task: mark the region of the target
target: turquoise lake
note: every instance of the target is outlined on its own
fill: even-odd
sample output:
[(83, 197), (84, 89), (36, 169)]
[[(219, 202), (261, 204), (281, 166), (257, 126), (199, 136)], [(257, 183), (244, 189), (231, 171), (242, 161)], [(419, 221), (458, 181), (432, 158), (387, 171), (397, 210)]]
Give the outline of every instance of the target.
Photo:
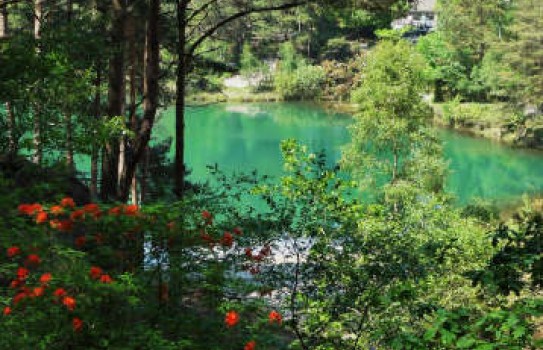
[[(192, 172), (189, 179), (193, 181), (204, 181), (210, 178), (206, 165), (217, 165), (226, 172), (237, 172), (255, 169), (261, 174), (277, 176), (282, 173), (282, 161), (279, 146), (282, 139), (293, 138), (307, 145), (311, 151), (325, 150), (330, 164), (337, 162), (341, 155), (341, 147), (350, 141), (347, 127), (351, 121), (349, 116), (324, 109), (316, 105), (297, 103), (270, 103), (266, 104), (220, 104), (187, 108), (186, 129), (186, 161)], [(483, 139), (469, 137), (446, 130), (438, 130), (444, 144), (444, 156), (449, 161), (450, 172), (446, 184), (447, 191), (456, 195), (461, 204), (476, 198), (498, 201), (516, 200), (524, 194), (540, 194), (543, 190), (543, 152), (515, 149)], [(175, 123), (174, 110), (162, 112), (153, 134), (156, 141), (174, 137)], [(173, 159), (174, 147), (172, 143), (169, 156)]]

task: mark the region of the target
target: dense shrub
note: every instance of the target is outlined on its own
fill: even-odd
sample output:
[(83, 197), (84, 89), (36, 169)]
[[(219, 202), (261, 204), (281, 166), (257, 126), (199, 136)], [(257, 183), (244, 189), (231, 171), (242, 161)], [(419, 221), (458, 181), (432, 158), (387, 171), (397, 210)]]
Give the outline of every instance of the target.
[(312, 100), (317, 99), (321, 96), (324, 83), (326, 78), (324, 71), (321, 67), (308, 65), (302, 65), (292, 72), (279, 72), (275, 78), (275, 87), (279, 94), (286, 100)]

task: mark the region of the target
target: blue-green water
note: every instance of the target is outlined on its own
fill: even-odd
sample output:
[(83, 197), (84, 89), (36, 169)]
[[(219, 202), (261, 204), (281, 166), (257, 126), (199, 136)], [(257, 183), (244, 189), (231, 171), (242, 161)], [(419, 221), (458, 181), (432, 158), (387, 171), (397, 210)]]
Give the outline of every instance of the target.
[[(326, 150), (330, 164), (340, 159), (342, 146), (350, 141), (347, 127), (351, 121), (349, 117), (341, 114), (327, 111), (318, 106), (298, 103), (274, 103), (272, 104), (223, 104), (188, 108), (186, 122), (186, 161), (192, 171), (191, 180), (204, 180), (209, 178), (206, 165), (218, 164), (220, 168), (228, 172), (257, 169), (260, 174), (280, 175), (282, 170), (282, 161), (279, 147), (280, 141), (289, 138), (294, 138), (307, 145), (313, 151)], [(522, 195), (539, 193), (543, 191), (543, 153), (510, 148), (487, 140), (468, 137), (445, 130), (438, 131), (444, 143), (444, 154), (450, 165), (450, 174), (447, 179), (446, 189), (455, 195), (462, 204), (474, 198), (480, 198), (489, 200), (506, 201), (517, 199)], [(154, 137), (158, 140), (174, 136), (175, 120), (173, 110), (168, 110), (161, 116), (154, 131)], [(173, 143), (169, 154), (173, 160), (174, 148)]]

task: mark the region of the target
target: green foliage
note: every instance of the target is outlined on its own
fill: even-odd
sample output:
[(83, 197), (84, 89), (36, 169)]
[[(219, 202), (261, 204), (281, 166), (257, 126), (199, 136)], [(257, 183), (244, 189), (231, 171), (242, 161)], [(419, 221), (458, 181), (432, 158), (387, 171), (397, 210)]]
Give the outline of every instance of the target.
[(322, 89), (326, 78), (322, 67), (307, 65), (298, 66), (293, 72), (282, 71), (277, 74), (274, 81), (277, 92), (286, 100), (311, 100), (318, 99), (322, 93)]
[(422, 190), (439, 192), (442, 187), (442, 179), (444, 168), (437, 156), (440, 152), (440, 148), (428, 127), (428, 123), (432, 116), (429, 106), (420, 99), (426, 86), (424, 61), (407, 42), (401, 40), (396, 42), (386, 41), (377, 45), (367, 57), (361, 87), (353, 92), (353, 101), (359, 103), (360, 111), (355, 117), (355, 122), (351, 127), (352, 142), (345, 150), (343, 162), (365, 186), (376, 182), (381, 186), (388, 183), (391, 196), (396, 197), (400, 194), (392, 188), (396, 185), (409, 189), (409, 183)]
[(322, 59), (330, 60), (345, 61), (352, 57), (351, 43), (344, 38), (333, 38), (328, 40), (321, 56)]
[(250, 44), (246, 43), (243, 47), (240, 63), (240, 72), (247, 78), (258, 71), (261, 67), (261, 63), (258, 59), (253, 53)]

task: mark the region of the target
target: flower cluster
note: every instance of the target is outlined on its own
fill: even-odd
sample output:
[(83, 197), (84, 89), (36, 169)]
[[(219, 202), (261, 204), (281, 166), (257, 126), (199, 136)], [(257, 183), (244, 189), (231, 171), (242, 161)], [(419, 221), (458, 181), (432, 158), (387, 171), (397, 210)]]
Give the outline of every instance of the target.
[[(19, 262), (19, 265), (14, 273), (14, 277), (10, 283), (10, 288), (13, 292), (10, 305), (4, 307), (1, 313), (5, 316), (12, 315), (14, 309), (19, 307), (21, 304), (49, 296), (54, 304), (60, 305), (69, 312), (74, 312), (77, 306), (77, 302), (76, 298), (73, 294), (69, 294), (66, 289), (60, 286), (55, 283), (53, 274), (49, 272), (38, 273), (42, 264), (42, 258), (37, 254), (33, 252), (28, 255), (24, 254), (24, 250), (18, 246), (11, 246), (6, 249), (6, 255), (12, 262)], [(104, 273), (100, 267), (92, 266), (89, 273), (91, 279), (97, 280), (105, 284), (113, 283), (113, 279), (109, 275)], [(77, 332), (82, 331), (84, 323), (80, 317), (73, 317), (72, 322), (73, 330)], [(57, 288), (52, 288), (55, 284)], [(67, 200), (65, 203), (71, 203)]]
[[(200, 237), (203, 242), (208, 245), (211, 250), (217, 243), (223, 247), (227, 248), (231, 248), (234, 244), (235, 240), (235, 236), (241, 236), (243, 233), (240, 227), (236, 227), (229, 231), (224, 231), (221, 237), (215, 239), (209, 232), (208, 227), (213, 225), (213, 216), (209, 211), (205, 210), (201, 213), (203, 221), (202, 226), (200, 230)], [(169, 223), (167, 228), (173, 229), (175, 223)]]
[[(240, 316), (235, 310), (231, 310), (226, 313), (225, 318), (225, 323), (227, 328), (231, 328), (238, 324), (240, 320)], [(282, 321), (282, 317), (280, 313), (274, 310), (268, 314), (268, 319), (270, 324), (276, 323), (281, 326)], [(256, 350), (256, 343), (253, 339), (245, 344), (244, 350)]]
[[(68, 232), (73, 230), (75, 223), (84, 221), (89, 218), (96, 220), (100, 219), (103, 215), (118, 216), (122, 215), (130, 217), (140, 216), (139, 206), (135, 205), (121, 205), (113, 207), (106, 211), (100, 208), (98, 204), (93, 203), (87, 204), (78, 209), (75, 202), (71, 197), (66, 197), (61, 200), (59, 205), (54, 205), (47, 209), (40, 204), (36, 203), (30, 204), (20, 204), (18, 210), (21, 215), (32, 216), (37, 224), (44, 224), (48, 222), (50, 227), (61, 232)], [(77, 243), (81, 246), (85, 243), (82, 239)]]

